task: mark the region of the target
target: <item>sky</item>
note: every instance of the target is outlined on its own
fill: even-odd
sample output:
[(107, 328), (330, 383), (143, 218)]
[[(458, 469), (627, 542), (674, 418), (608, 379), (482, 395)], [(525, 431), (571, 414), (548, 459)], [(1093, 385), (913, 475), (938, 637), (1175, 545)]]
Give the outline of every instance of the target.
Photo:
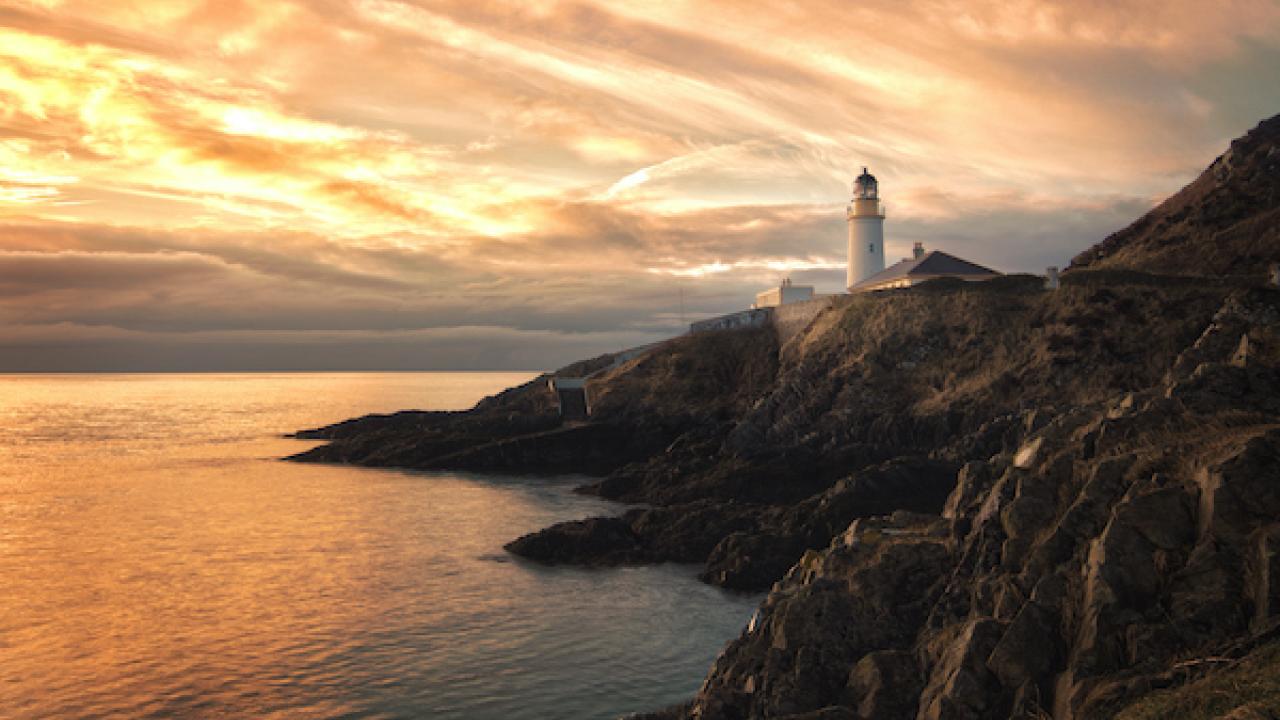
[(0, 0), (0, 371), (543, 369), (675, 335), (692, 320), (746, 307), (757, 292), (787, 277), (825, 293), (843, 291), (849, 183), (867, 165), (880, 180), (888, 261), (905, 256), (916, 241), (1007, 272), (1043, 272), (1122, 227), (1199, 174), (1235, 138), (1280, 108), (1280, 0), (1061, 0), (821, 0), (765, 3), (710, 0), (523, 2), (393, 0)]

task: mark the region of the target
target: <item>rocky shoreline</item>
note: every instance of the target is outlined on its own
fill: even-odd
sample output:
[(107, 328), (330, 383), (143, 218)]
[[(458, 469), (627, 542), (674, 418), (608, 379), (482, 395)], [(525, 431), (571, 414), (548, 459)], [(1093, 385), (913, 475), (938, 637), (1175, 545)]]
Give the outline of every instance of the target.
[[(562, 376), (591, 376), (592, 417), (585, 423), (562, 424), (544, 377), (455, 413), (424, 412), (368, 417), (298, 434), (329, 442), (295, 459), (395, 467), (595, 475), (580, 491), (642, 506), (612, 517), (562, 523), (511, 541), (508, 551), (540, 562), (591, 565), (667, 562), (698, 563), (704, 581), (734, 590), (771, 590), (751, 625), (720, 655), (695, 699), (652, 718), (1044, 718), (1145, 717), (1140, 700), (1270, 652), (1280, 629), (1280, 290), (1267, 286), (1267, 266), (1280, 260), (1280, 118), (1272, 118), (1243, 138), (1184, 191), (1077, 259), (1054, 291), (1033, 276), (1011, 276), (979, 284), (935, 282), (917, 288), (840, 298), (784, 344), (770, 327), (682, 336), (617, 365), (607, 356), (564, 368)], [(1228, 705), (1235, 718), (1280, 717), (1280, 687), (1272, 695)]]

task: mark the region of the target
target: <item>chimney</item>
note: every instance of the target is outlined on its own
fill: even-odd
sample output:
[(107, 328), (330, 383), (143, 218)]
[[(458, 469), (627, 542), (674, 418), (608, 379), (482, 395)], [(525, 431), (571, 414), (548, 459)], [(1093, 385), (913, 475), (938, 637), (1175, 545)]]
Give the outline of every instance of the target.
[(915, 242), (913, 248), (913, 259), (918, 260), (922, 258), (925, 253), (924, 248), (922, 242)]
[(1054, 290), (1058, 289), (1060, 285), (1059, 269), (1055, 266), (1051, 266), (1046, 269), (1045, 289)]

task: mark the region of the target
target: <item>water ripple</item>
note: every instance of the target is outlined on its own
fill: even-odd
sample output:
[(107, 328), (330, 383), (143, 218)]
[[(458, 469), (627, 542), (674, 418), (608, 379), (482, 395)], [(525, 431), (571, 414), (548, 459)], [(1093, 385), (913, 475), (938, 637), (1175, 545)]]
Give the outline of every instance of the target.
[(273, 460), (306, 445), (279, 439), (279, 433), (352, 415), (413, 405), (456, 408), (520, 378), (445, 374), (0, 377), (0, 419), (11, 432), (0, 441), (0, 639), (0, 718), (190, 717), (333, 718), (605, 718), (675, 702), (693, 692), (716, 651), (745, 624), (757, 600), (725, 594), (696, 582), (690, 569), (671, 566), (594, 571), (511, 562), (500, 546), (521, 533), (564, 519), (618, 510), (570, 491), (574, 479), (542, 480), (441, 473), (423, 474), (293, 465)]

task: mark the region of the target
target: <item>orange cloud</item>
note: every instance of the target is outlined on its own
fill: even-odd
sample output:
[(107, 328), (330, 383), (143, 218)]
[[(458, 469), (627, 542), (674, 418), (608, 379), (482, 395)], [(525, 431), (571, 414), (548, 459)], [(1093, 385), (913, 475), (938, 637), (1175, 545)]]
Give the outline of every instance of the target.
[[(790, 272), (838, 289), (849, 178), (860, 165), (872, 165), (887, 196), (890, 250), (944, 243), (1006, 270), (1058, 264), (1197, 172), (1228, 140), (1280, 106), (1280, 7), (1268, 0), (1228, 0), (1207, 11), (1203, 3), (962, 0), (824, 0), (765, 8), (721, 0), (622, 3), (591, 0), (525, 4), (484, 0), (282, 0), (176, 0), (142, 3), (119, 0), (0, 1), (0, 252), (76, 253), (84, 273), (107, 275), (137, 267), (161, 277), (196, 266), (213, 294), (159, 282), (153, 296), (104, 290), (110, 283), (57, 290), (58, 303), (39, 309), (40, 322), (146, 324), (157, 333), (195, 325), (234, 328), (254, 322), (246, 302), (289, 308), (273, 325), (414, 325), (415, 312), (462, 326), (508, 323), (523, 332), (606, 326), (673, 330), (672, 288), (680, 284), (691, 306), (707, 313), (746, 304), (756, 286)], [(341, 287), (341, 305), (308, 312), (316, 287)], [(119, 309), (119, 316), (80, 317), (74, 304)], [(15, 296), (7, 307), (16, 313), (33, 301)], [(476, 299), (500, 311), (477, 317)], [(147, 305), (163, 295), (169, 312)]]

